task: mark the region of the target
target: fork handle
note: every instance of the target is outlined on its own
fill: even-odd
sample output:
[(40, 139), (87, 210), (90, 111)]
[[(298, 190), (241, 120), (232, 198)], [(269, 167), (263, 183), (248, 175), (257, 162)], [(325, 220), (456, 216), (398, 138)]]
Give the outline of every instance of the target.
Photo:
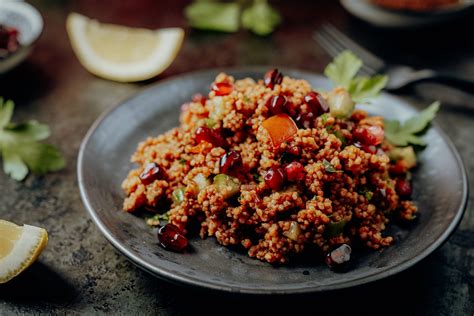
[(456, 77), (443, 74), (437, 74), (437, 73), (430, 76), (428, 76), (424, 78), (420, 78), (419, 82), (433, 82), (442, 84), (450, 86), (456, 88), (460, 89), (471, 94), (474, 94), (474, 81), (468, 79), (464, 79)]

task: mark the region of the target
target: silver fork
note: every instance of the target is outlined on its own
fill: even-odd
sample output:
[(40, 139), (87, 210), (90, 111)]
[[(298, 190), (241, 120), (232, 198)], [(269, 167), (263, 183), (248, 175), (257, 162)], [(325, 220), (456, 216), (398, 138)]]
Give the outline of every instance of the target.
[(377, 73), (384, 73), (389, 76), (389, 80), (385, 88), (388, 91), (395, 92), (413, 84), (424, 81), (436, 82), (452, 86), (474, 94), (474, 81), (443, 75), (429, 69), (416, 70), (410, 67), (401, 65), (392, 65), (388, 64), (352, 40), (330, 24), (325, 24), (319, 30), (314, 33), (314, 38), (328, 54), (334, 58), (344, 50), (349, 50), (362, 59), (363, 65), (360, 71), (361, 75), (371, 76)]

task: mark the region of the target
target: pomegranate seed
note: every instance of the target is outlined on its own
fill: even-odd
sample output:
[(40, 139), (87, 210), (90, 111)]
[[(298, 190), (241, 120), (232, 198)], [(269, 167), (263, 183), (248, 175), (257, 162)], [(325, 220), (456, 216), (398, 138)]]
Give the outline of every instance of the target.
[(301, 163), (294, 161), (285, 166), (284, 170), (286, 174), (287, 179), (290, 181), (299, 181), (303, 180), (305, 176), (304, 169), (303, 165)]
[(279, 72), (278, 69), (274, 69), (267, 72), (264, 77), (264, 82), (265, 86), (271, 89), (273, 89), (275, 85), (280, 84), (281, 84), (283, 77), (282, 73)]
[(153, 162), (148, 164), (147, 164), (143, 171), (139, 176), (140, 179), (143, 184), (147, 185), (155, 181), (156, 180), (163, 179), (165, 175), (164, 171), (157, 163)]
[(329, 105), (326, 101), (319, 93), (313, 91), (309, 93), (304, 97), (305, 102), (316, 115), (320, 115), (329, 111)]
[(285, 111), (285, 105), (287, 101), (285, 96), (277, 95), (279, 96), (273, 96), (268, 99), (266, 103), (266, 107), (269, 109), (270, 113), (274, 115), (282, 113)]
[(220, 132), (220, 130), (214, 129), (212, 129), (206, 126), (201, 126), (199, 127), (198, 127), (195, 133), (196, 141), (198, 143), (205, 141), (215, 146), (223, 146), (224, 142), (224, 138)]
[(313, 126), (314, 120), (314, 114), (311, 112), (307, 112), (309, 113), (301, 113), (296, 117), (295, 122), (299, 128), (306, 128), (304, 129), (310, 128)]
[(353, 137), (361, 143), (367, 145), (371, 145), (376, 146), (380, 144), (384, 139), (384, 132), (382, 128), (378, 126), (371, 126), (367, 127), (360, 127), (356, 129), (353, 133)]
[(403, 198), (409, 198), (412, 194), (412, 188), (408, 180), (404, 179), (398, 179), (395, 186), (395, 189), (398, 195)]
[(328, 266), (333, 270), (342, 270), (347, 267), (347, 264), (350, 260), (350, 258), (352, 250), (350, 246), (346, 244), (342, 244), (342, 245), (332, 251), (326, 255), (325, 261)]
[(229, 175), (233, 175), (237, 172), (241, 171), (242, 167), (242, 159), (240, 153), (236, 151), (232, 150), (220, 157), (220, 173), (226, 174)]
[(183, 235), (178, 227), (169, 223), (159, 228), (157, 235), (160, 245), (167, 250), (171, 250), (179, 252), (183, 251), (188, 245), (188, 239)]
[(288, 153), (295, 156), (299, 156), (300, 154), (300, 148), (296, 146), (291, 146), (293, 147), (288, 148)]
[(223, 82), (213, 83), (211, 89), (216, 92), (215, 93), (216, 96), (224, 96), (230, 94), (233, 90), (233, 86), (231, 83), (224, 81)]
[(283, 186), (286, 179), (284, 171), (282, 168), (273, 167), (273, 168), (267, 171), (264, 177), (265, 182), (272, 190), (276, 191), (280, 190)]
[(405, 174), (408, 170), (408, 169), (404, 160), (398, 160), (395, 164), (390, 166), (389, 168), (389, 172), (394, 175), (401, 175)]
[(205, 104), (207, 100), (207, 98), (203, 96), (204, 95), (198, 93), (198, 94), (193, 95), (193, 99), (192, 97), (193, 102), (200, 103), (202, 104), (200, 105), (205, 105)]

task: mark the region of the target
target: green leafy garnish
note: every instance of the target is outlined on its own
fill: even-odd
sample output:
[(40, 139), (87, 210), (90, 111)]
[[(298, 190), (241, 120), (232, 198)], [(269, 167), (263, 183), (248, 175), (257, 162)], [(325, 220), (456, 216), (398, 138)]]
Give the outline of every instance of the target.
[(209, 0), (195, 0), (193, 3), (185, 8), (185, 15), (190, 25), (195, 28), (209, 30), (225, 32), (238, 32), (241, 23), (243, 28), (248, 29), (257, 34), (264, 36), (270, 34), (281, 21), (280, 15), (275, 9), (271, 7), (267, 0), (252, 0), (250, 5), (246, 4), (250, 1), (241, 1), (221, 2)]
[(193, 3), (185, 8), (185, 15), (190, 25), (195, 28), (202, 29), (226, 32), (234, 32), (238, 31), (239, 27), (240, 6), (236, 3), (223, 3), (203, 1), (199, 1)]
[(376, 75), (372, 77), (362, 76), (355, 77), (363, 64), (361, 60), (351, 52), (346, 50), (337, 56), (325, 69), (324, 73), (333, 83), (335, 85), (344, 87), (349, 93), (355, 102), (363, 102), (370, 98), (378, 95), (380, 91), (384, 88), (388, 80), (388, 77), (384, 75)]
[(409, 119), (402, 123), (396, 120), (384, 120), (385, 130), (385, 138), (394, 145), (399, 146), (406, 146), (410, 144), (424, 146), (426, 145), (425, 141), (419, 136), (429, 125), (434, 118), (440, 106), (440, 102), (436, 101), (427, 108), (419, 113), (419, 114)]
[(11, 119), (14, 111), (14, 103), (10, 100), (5, 102), (0, 97), (0, 152), (3, 158), (3, 168), (4, 172), (17, 181), (23, 180), (27, 175), (29, 170), (38, 174), (43, 174), (50, 171), (56, 171), (65, 167), (65, 162), (59, 151), (52, 145), (45, 144), (38, 142), (50, 137), (50, 130), (48, 126), (32, 120), (22, 124), (11, 123)]
[(341, 170), (336, 170), (332, 164), (328, 161), (325, 158), (322, 163), (326, 171), (331, 173), (344, 172)]
[(281, 18), (279, 13), (273, 8), (268, 4), (267, 0), (255, 0), (252, 5), (244, 10), (242, 14), (242, 26), (245, 28), (250, 30), (259, 35), (265, 36), (273, 32), (274, 28), (281, 22)]

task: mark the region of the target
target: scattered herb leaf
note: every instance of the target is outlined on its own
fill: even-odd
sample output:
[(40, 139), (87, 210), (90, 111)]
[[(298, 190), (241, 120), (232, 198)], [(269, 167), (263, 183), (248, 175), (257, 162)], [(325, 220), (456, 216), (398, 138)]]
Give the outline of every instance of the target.
[(268, 35), (273, 32), (276, 26), (281, 23), (281, 18), (279, 13), (273, 8), (268, 4), (267, 0), (254, 0), (253, 4), (249, 7), (243, 10), (242, 17), (242, 26), (245, 28), (250, 30), (259, 35), (263, 36)]
[(410, 144), (423, 146), (427, 145), (419, 135), (427, 128), (439, 109), (440, 104), (437, 100), (427, 108), (419, 113), (419, 114), (409, 119), (402, 123), (396, 120), (384, 120), (385, 128), (385, 136), (388, 141), (394, 145), (399, 146), (406, 146)]
[(350, 51), (346, 50), (337, 56), (326, 68), (324, 73), (333, 83), (335, 85), (345, 87), (355, 102), (362, 102), (370, 98), (378, 95), (380, 91), (384, 88), (388, 80), (388, 77), (384, 75), (376, 75), (372, 77), (361, 76), (357, 77), (356, 76), (363, 64), (359, 58)]
[(187, 162), (186, 159), (182, 158), (179, 160), (179, 163), (185, 165), (183, 164), (187, 164), (185, 163)]
[(206, 118), (204, 122), (207, 127), (212, 128), (218, 123), (213, 119), (211, 118)]
[(344, 172), (341, 170), (336, 170), (332, 164), (328, 161), (325, 158), (322, 163), (326, 171), (331, 173)]
[(336, 130), (334, 133), (334, 134), (342, 143), (344, 146), (347, 142), (347, 140), (346, 139), (340, 130)]
[(329, 117), (327, 113), (325, 113), (320, 116), (323, 123), (324, 124), (326, 124), (328, 120)]
[(240, 5), (236, 3), (224, 3), (201, 1), (193, 3), (185, 8), (185, 15), (190, 25), (195, 28), (202, 29), (226, 32), (237, 32), (239, 28)]
[(3, 166), (4, 172), (17, 181), (23, 180), (27, 175), (29, 170), (38, 174), (43, 174), (50, 171), (56, 171), (65, 167), (65, 162), (59, 151), (55, 147), (50, 145), (37, 142), (43, 140), (49, 137), (50, 131), (48, 126), (35, 121), (31, 121), (21, 124), (15, 124), (10, 122), (14, 111), (14, 103), (10, 100), (5, 102), (0, 97), (0, 151), (3, 157)]
[(146, 220), (146, 223), (151, 226), (156, 226), (160, 225), (161, 221), (169, 221), (169, 211), (162, 214), (157, 214), (151, 217)]

